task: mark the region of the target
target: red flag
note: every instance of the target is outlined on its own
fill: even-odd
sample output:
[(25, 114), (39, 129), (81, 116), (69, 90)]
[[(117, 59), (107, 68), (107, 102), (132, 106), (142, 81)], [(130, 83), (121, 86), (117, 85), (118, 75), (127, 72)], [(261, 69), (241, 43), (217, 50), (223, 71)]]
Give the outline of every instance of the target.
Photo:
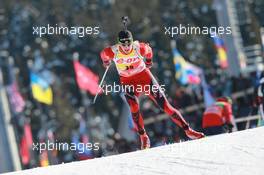
[(24, 135), (21, 140), (20, 145), (20, 154), (23, 166), (24, 165), (28, 165), (30, 161), (30, 152), (28, 148), (26, 139), (25, 135)]
[(79, 61), (74, 61), (74, 66), (77, 82), (78, 85), (80, 89), (88, 91), (93, 95), (96, 95), (97, 91), (100, 91), (99, 86), (98, 81), (99, 83), (99, 77), (95, 74), (88, 68), (79, 63)]
[(27, 143), (29, 147), (30, 149), (33, 143), (33, 140), (32, 136), (31, 127), (29, 123), (26, 123), (24, 126), (24, 133), (26, 137), (26, 138)]
[(20, 154), (23, 165), (28, 165), (30, 162), (31, 155), (30, 152), (31, 147), (33, 143), (32, 134), (30, 124), (26, 123), (24, 126), (24, 133), (20, 143)]

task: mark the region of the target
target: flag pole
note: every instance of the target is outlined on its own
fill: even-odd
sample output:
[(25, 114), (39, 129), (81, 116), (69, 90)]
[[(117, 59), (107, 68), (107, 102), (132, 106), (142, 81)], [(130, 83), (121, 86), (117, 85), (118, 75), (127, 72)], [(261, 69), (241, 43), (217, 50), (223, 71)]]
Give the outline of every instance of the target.
[[(90, 126), (91, 120), (91, 116), (88, 116), (88, 110), (91, 104), (90, 100), (87, 96), (87, 92), (84, 90), (80, 89), (82, 100), (83, 111), (81, 107), (79, 110), (79, 111), (84, 120), (86, 125), (86, 129), (88, 133), (89, 138), (89, 142), (93, 143), (93, 135), (90, 128), (91, 124)], [(74, 52), (73, 55), (73, 61), (79, 61), (79, 54), (78, 52)]]

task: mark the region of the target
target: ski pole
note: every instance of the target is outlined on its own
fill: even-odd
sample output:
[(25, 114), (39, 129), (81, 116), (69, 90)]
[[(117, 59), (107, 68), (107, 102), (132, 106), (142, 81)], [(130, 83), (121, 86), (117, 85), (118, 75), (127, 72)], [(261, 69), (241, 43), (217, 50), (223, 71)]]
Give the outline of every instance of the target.
[(264, 120), (264, 113), (263, 108), (263, 104), (259, 105), (259, 113), (262, 120)]
[[(99, 88), (98, 88), (95, 96), (93, 100), (93, 104), (95, 104), (96, 100), (100, 90), (105, 78), (108, 71), (111, 65), (107, 67), (104, 73), (100, 83), (99, 86)], [(99, 90), (98, 91), (98, 89), (99, 89)]]

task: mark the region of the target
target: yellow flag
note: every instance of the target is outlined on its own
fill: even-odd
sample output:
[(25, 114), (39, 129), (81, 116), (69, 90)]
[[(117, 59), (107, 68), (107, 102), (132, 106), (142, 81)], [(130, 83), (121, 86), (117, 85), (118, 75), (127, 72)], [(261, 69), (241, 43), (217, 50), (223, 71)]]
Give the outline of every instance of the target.
[(31, 80), (31, 86), (33, 97), (38, 101), (44, 103), (48, 105), (51, 105), (53, 101), (53, 95), (52, 90), (48, 83), (43, 79), (36, 74), (32, 73), (31, 74), (30, 76)]
[(47, 89), (43, 89), (40, 85), (36, 84), (32, 84), (31, 88), (32, 86), (32, 89), (33, 97), (40, 102), (50, 105), (52, 104), (53, 100), (53, 96), (51, 88), (49, 86)]

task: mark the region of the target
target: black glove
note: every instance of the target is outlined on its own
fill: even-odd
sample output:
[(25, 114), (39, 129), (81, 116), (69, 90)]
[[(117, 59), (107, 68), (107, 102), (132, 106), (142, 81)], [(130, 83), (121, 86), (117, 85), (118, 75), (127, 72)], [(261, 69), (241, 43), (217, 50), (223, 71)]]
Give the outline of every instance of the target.
[(151, 59), (146, 59), (145, 63), (147, 68), (151, 68), (153, 64), (153, 63)]
[(225, 131), (228, 133), (231, 133), (232, 132), (232, 128), (235, 126), (231, 123), (228, 123), (223, 126)]
[(111, 61), (103, 61), (103, 66), (106, 68), (110, 66), (111, 65)]

